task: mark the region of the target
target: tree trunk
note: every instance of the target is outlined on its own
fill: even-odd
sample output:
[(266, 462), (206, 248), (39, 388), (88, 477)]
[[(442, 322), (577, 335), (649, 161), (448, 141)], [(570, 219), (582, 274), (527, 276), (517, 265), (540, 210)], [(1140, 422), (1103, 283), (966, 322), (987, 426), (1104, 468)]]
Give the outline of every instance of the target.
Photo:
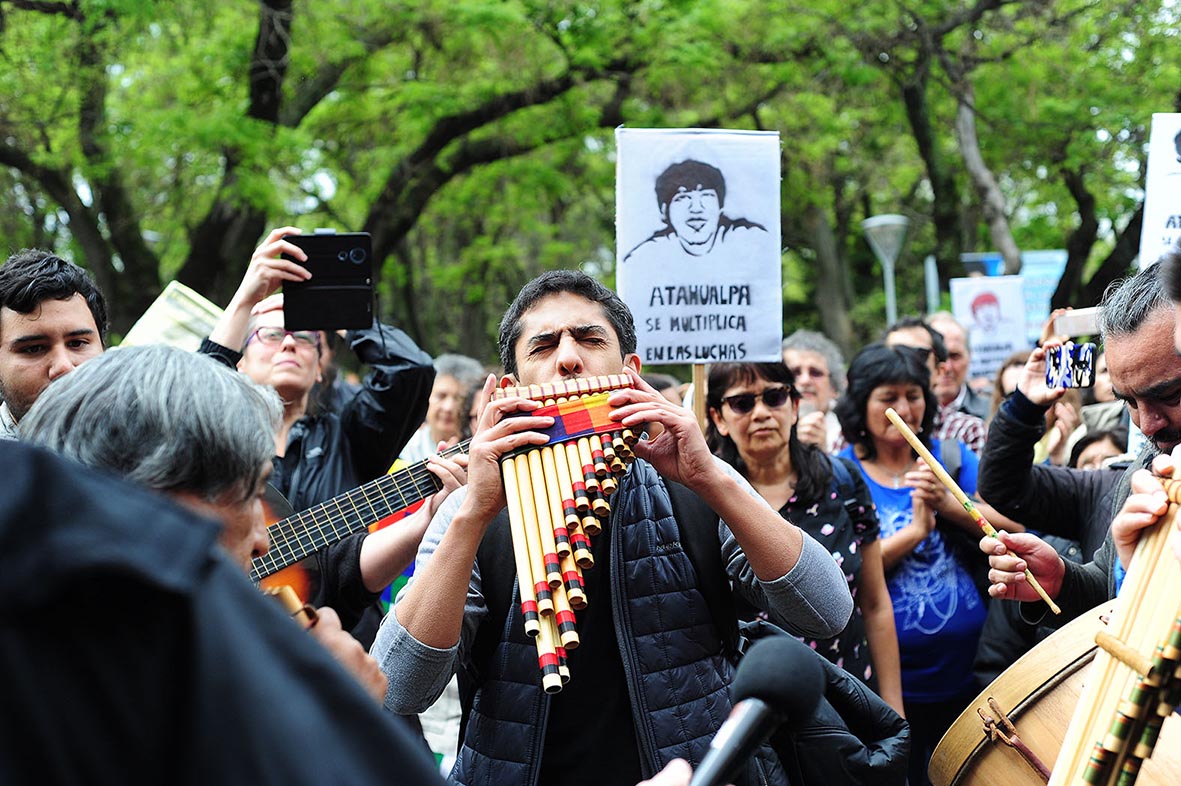
[[(233, 148), (223, 152), (225, 162), (219, 194), (204, 217), (191, 231), (189, 252), (177, 275), (177, 279), (220, 304), (226, 304), (236, 288), (254, 249), (268, 227), (265, 210), (246, 203), (235, 194), (240, 156)], [(282, 106), (284, 81), (288, 70), (293, 8), (293, 0), (264, 0), (259, 5), (259, 28), (249, 68), (249, 102), (245, 116), (272, 125), (278, 124)]]
[(953, 174), (942, 164), (930, 122), (929, 109), (926, 101), (927, 73), (924, 65), (913, 77), (902, 85), (902, 95), (907, 117), (920, 155), (924, 163), (933, 195), (932, 204), (932, 217), (935, 233), (935, 254), (940, 274), (941, 284), (946, 285), (954, 265), (958, 265), (960, 249), (959, 199)]
[(823, 332), (841, 348), (846, 357), (850, 357), (856, 348), (852, 326), (848, 311), (849, 303), (845, 295), (844, 270), (832, 229), (823, 211), (817, 207), (809, 207), (805, 213), (804, 224), (817, 258), (816, 304), (820, 313)]
[(1000, 252), (1004, 260), (1004, 271), (1006, 275), (1018, 275), (1021, 269), (1020, 252), (1013, 238), (1007, 219), (1003, 194), (993, 174), (984, 161), (980, 152), (976, 129), (974, 90), (970, 82), (965, 80), (961, 83), (955, 125), (960, 151), (966, 167), (980, 197), (984, 214), (995, 249)]
[(1115, 246), (1083, 289), (1076, 305), (1082, 306), (1098, 304), (1108, 285), (1113, 281), (1127, 274), (1138, 254), (1142, 227), (1144, 206), (1142, 202), (1119, 236)]
[(1051, 299), (1051, 309), (1077, 305), (1084, 306), (1093, 304), (1079, 300), (1082, 278), (1085, 266), (1098, 235), (1099, 226), (1094, 195), (1086, 188), (1082, 166), (1077, 170), (1062, 169), (1061, 173), (1065, 184), (1075, 200), (1079, 216), (1079, 224), (1070, 234), (1066, 243), (1068, 256), (1065, 268)]

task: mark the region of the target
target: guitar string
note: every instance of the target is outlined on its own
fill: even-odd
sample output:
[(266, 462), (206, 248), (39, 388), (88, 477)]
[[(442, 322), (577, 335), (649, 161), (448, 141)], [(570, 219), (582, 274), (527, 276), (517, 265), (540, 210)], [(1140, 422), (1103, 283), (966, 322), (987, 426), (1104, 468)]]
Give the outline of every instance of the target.
[[(252, 573), (260, 577), (264, 572), (268, 575), (292, 564), (343, 537), (328, 509), (334, 505), (346, 525), (345, 535), (358, 531), (370, 521), (374, 523), (415, 503), (441, 489), (443, 484), (428, 468), (425, 460), (390, 475), (386, 475), (276, 523), (267, 528), (272, 542), (267, 554), (254, 559)], [(442, 452), (447, 457), (466, 452), (470, 441), (465, 441)], [(380, 511), (368, 496), (369, 491), (376, 491), (385, 503), (386, 510)], [(401, 506), (396, 508), (390, 505), (386, 496), (387, 490), (397, 492)], [(363, 516), (357, 508), (357, 498), (368, 504), (371, 512), (370, 517)], [(346, 511), (341, 505), (348, 502), (355, 515), (351, 522)], [(412, 489), (414, 493), (408, 502), (406, 489)], [(333, 538), (325, 534), (330, 526)], [(325, 515), (324, 521), (319, 521), (320, 515)]]

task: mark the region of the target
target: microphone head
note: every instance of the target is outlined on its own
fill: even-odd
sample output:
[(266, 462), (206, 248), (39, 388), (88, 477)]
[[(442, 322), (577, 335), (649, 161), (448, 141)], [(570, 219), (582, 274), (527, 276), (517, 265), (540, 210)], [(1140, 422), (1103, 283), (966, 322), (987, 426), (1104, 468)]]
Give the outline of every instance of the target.
[(775, 635), (759, 639), (747, 651), (740, 662), (732, 686), (734, 703), (750, 698), (760, 699), (786, 719), (795, 722), (802, 721), (811, 716), (825, 690), (826, 680), (819, 656), (808, 647), (791, 636)]

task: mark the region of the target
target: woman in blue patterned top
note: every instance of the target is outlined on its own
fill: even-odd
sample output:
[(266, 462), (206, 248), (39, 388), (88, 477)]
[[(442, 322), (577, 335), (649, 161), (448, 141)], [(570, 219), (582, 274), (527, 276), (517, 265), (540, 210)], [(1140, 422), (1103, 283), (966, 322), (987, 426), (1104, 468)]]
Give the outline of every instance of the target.
[[(844, 570), (856, 608), (847, 628), (833, 639), (805, 641), (814, 649), (870, 686), (896, 711), (903, 712), (898, 650), (893, 613), (885, 583), (876, 515), (868, 489), (851, 461), (837, 465), (817, 447), (800, 441), (797, 432), (799, 397), (792, 373), (783, 363), (724, 363), (712, 365), (708, 383), (707, 404), (710, 417), (706, 435), (713, 452), (736, 468), (774, 508), (825, 546)], [(758, 614), (756, 609), (739, 609), (747, 619)]]
[[(971, 576), (936, 525), (937, 518), (980, 535), (965, 511), (917, 456), (903, 435), (886, 417), (885, 411), (891, 407), (944, 465), (955, 463), (940, 458), (941, 443), (928, 444), (937, 405), (929, 386), (929, 371), (922, 352), (909, 347), (874, 344), (863, 349), (849, 365), (847, 394), (835, 408), (849, 446), (839, 454), (856, 462), (876, 503), (881, 530), (881, 549), (894, 613), (901, 660), (902, 687), (907, 717), (911, 724), (910, 786), (928, 783), (926, 772), (931, 752), (950, 724), (978, 693), (971, 668), (987, 610)], [(975, 492), (978, 458), (961, 441), (948, 447), (958, 451), (958, 483), (969, 496)]]

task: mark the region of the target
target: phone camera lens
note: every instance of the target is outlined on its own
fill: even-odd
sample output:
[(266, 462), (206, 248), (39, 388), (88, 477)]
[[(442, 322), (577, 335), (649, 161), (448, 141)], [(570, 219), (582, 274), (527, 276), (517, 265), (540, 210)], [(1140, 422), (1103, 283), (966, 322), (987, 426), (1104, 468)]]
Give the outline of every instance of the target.
[(348, 260), (348, 252), (343, 250), (338, 253), (338, 260), (343, 263)]
[(353, 248), (348, 252), (350, 261), (356, 264), (360, 264), (366, 261), (367, 257), (366, 251), (362, 248)]

